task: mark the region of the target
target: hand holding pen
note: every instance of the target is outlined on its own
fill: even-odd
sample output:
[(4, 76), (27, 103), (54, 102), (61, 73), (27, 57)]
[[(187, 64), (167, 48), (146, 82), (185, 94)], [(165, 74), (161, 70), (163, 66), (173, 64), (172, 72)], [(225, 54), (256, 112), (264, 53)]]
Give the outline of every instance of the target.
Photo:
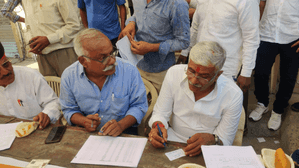
[(150, 131), (148, 140), (149, 140), (152, 145), (156, 148), (162, 148), (166, 147), (167, 137), (168, 137), (167, 132), (167, 131), (164, 126), (161, 122), (155, 122), (152, 127), (151, 131)]
[(88, 132), (92, 132), (97, 130), (96, 129), (100, 124), (101, 122), (101, 118), (97, 115), (99, 114), (93, 114), (95, 115), (90, 115), (86, 116), (84, 122), (83, 120), (83, 125)]

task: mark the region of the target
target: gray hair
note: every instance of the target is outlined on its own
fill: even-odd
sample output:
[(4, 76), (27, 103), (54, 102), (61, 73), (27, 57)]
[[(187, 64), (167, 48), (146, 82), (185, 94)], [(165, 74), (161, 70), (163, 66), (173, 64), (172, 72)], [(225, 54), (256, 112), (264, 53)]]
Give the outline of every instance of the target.
[(190, 52), (189, 61), (192, 60), (195, 64), (199, 64), (203, 66), (207, 66), (212, 65), (216, 68), (216, 72), (217, 71), (221, 70), (223, 66), (226, 59), (226, 52), (217, 42), (209, 41), (202, 41), (204, 42), (199, 42), (195, 45), (192, 48)]
[[(86, 29), (84, 29), (78, 33), (76, 37), (75, 37), (73, 42), (74, 44), (74, 49), (76, 53), (78, 56), (79, 57), (84, 55), (89, 56), (89, 51), (85, 48), (88, 47), (89, 49), (93, 47), (96, 42), (101, 42), (105, 40), (106, 40), (105, 35), (100, 31), (96, 29), (90, 28)], [(83, 46), (83, 42), (86, 41), (85, 46)], [(88, 42), (88, 46), (86, 45)], [(92, 49), (96, 49), (95, 47)]]

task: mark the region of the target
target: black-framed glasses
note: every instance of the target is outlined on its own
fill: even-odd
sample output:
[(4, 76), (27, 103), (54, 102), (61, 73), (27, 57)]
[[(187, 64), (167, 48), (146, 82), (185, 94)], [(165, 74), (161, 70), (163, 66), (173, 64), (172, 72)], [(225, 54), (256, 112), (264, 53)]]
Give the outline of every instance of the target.
[(84, 55), (81, 55), (84, 57), (92, 60), (95, 61), (99, 62), (105, 65), (109, 62), (110, 58), (115, 58), (119, 53), (118, 49), (114, 48), (114, 51), (109, 55), (100, 59), (101, 60), (97, 60)]
[(185, 68), (186, 74), (187, 76), (191, 78), (196, 77), (202, 85), (206, 85), (207, 84), (211, 81), (214, 80), (214, 79), (217, 75), (220, 70), (216, 71), (215, 75), (209, 80), (206, 78), (198, 76), (196, 76), (194, 72), (191, 72), (188, 68), (188, 67)]

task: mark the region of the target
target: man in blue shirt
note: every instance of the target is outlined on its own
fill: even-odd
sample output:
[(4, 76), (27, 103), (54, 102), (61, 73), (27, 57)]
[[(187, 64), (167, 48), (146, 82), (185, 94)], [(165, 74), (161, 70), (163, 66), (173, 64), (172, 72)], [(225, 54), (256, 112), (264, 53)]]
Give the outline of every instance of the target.
[[(159, 92), (160, 89), (167, 70), (171, 66), (175, 64), (175, 56), (174, 52), (185, 49), (189, 46), (190, 38), (190, 33), (189, 12), (188, 14), (189, 6), (185, 0), (133, 0), (134, 8), (134, 15), (127, 20), (127, 24), (124, 30), (120, 34), (119, 39), (126, 35), (131, 36), (131, 51), (136, 54), (144, 55), (144, 59), (140, 60), (137, 66), (142, 77), (150, 81)], [(136, 42), (133, 40), (135, 35)]]
[(123, 132), (133, 131), (134, 134), (137, 134), (137, 125), (140, 124), (142, 119), (146, 113), (148, 108), (146, 93), (145, 87), (137, 68), (130, 64), (119, 58), (115, 58), (117, 51), (113, 51), (112, 44), (106, 36), (98, 30), (94, 29), (85, 29), (77, 35), (74, 41), (74, 47), (77, 54), (79, 56), (78, 61), (69, 66), (63, 73), (61, 80), (61, 85), (60, 102), (64, 116), (70, 125), (76, 125), (83, 126), (89, 132), (95, 131), (101, 129), (104, 135), (117, 136)]
[[(119, 34), (124, 27), (125, 27), (126, 11), (125, 5), (124, 5), (126, 1), (124, 0), (78, 0), (78, 8), (80, 8), (80, 13), (82, 20), (82, 22), (85, 28), (94, 28), (99, 30), (107, 36), (111, 41), (113, 46), (114, 46), (117, 41)], [(119, 24), (119, 20), (117, 6), (115, 5), (119, 5), (120, 13), (121, 25)]]

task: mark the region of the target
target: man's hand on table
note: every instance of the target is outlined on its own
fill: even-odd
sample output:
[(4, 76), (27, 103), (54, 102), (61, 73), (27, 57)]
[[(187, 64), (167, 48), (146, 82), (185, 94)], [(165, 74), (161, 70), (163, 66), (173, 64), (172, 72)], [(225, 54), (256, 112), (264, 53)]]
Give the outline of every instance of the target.
[(34, 121), (39, 122), (39, 129), (43, 129), (50, 123), (50, 119), (48, 115), (42, 112), (41, 111), (38, 115), (33, 118)]
[(166, 127), (160, 127), (163, 137), (163, 139), (160, 135), (159, 132), (158, 127), (153, 125), (153, 126), (149, 134), (148, 140), (149, 140), (152, 145), (156, 148), (164, 148), (163, 142), (164, 143), (168, 142), (167, 141), (167, 136), (168, 138), (167, 131), (165, 128)]
[(96, 130), (96, 128), (100, 125), (101, 121), (101, 118), (97, 115), (99, 114), (95, 114), (93, 115), (88, 115), (86, 116), (84, 121), (83, 124), (84, 128), (89, 132), (97, 131)]
[(118, 40), (122, 38), (127, 35), (130, 40), (130, 36), (133, 40), (136, 33), (135, 26), (135, 22), (130, 22), (121, 32), (119, 35)]
[(194, 134), (191, 138), (187, 140), (187, 145), (184, 149), (186, 156), (195, 156), (200, 154), (201, 152), (201, 145), (214, 145), (215, 143), (215, 139), (213, 134), (205, 133), (196, 133), (198, 134)]
[(102, 136), (102, 135), (106, 136), (107, 135), (115, 137), (121, 134), (124, 130), (119, 122), (118, 122), (114, 119), (113, 119), (109, 121), (101, 128), (101, 131), (104, 133), (99, 132), (98, 135)]

